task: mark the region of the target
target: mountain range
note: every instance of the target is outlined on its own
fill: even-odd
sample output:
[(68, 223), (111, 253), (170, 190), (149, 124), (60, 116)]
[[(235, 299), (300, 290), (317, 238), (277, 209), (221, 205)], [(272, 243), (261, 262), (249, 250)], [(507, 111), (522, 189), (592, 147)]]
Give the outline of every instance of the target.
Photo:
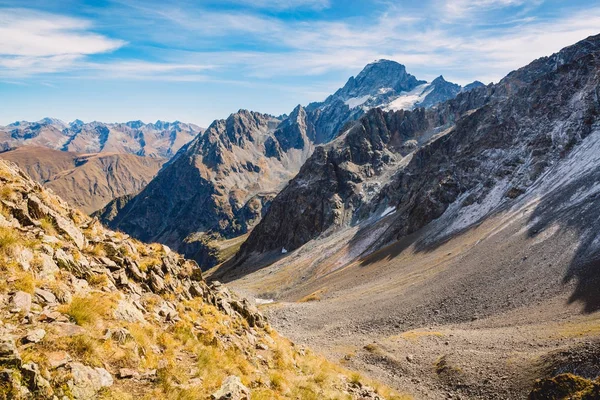
[(52, 118), (45, 118), (36, 122), (19, 121), (0, 128), (0, 150), (7, 150), (18, 147), (30, 145), (45, 147), (57, 150), (79, 153), (125, 153), (151, 157), (170, 158), (185, 144), (194, 138), (202, 129), (196, 125), (179, 122), (169, 122), (159, 121), (147, 124), (140, 121), (132, 121), (124, 123), (104, 123), (95, 121), (88, 123), (78, 120), (68, 123)]
[(204, 132), (183, 148), (142, 192), (126, 201), (119, 199), (98, 214), (105, 223), (145, 241), (157, 241), (168, 245), (208, 267), (224, 261), (215, 250), (215, 242), (247, 234), (265, 214), (275, 196), (296, 174), (318, 145), (330, 142), (344, 126), (359, 118), (372, 108), (409, 109), (419, 106), (432, 108), (442, 101), (483, 85), (477, 82), (465, 88), (446, 81), (441, 77), (428, 84), (407, 73), (404, 66), (392, 61), (380, 60), (368, 65), (356, 78), (350, 78), (346, 85), (321, 103), (313, 103), (305, 107), (298, 105), (288, 116), (276, 117), (245, 110), (241, 110), (224, 120), (217, 120)]

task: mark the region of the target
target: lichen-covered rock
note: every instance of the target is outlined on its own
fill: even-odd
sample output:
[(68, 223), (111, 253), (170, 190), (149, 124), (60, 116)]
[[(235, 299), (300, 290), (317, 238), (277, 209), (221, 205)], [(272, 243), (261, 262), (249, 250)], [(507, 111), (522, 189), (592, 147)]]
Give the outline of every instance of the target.
[(28, 332), (24, 339), (25, 339), (26, 342), (33, 343), (37, 343), (43, 340), (46, 335), (46, 331), (43, 329), (39, 328)]
[(57, 303), (57, 301), (56, 297), (52, 292), (38, 288), (36, 288), (34, 292), (34, 296), (36, 303), (43, 304), (50, 304)]
[(116, 319), (128, 322), (144, 322), (144, 316), (142, 312), (135, 306), (131, 303), (124, 300), (119, 300), (113, 312), (113, 314)]

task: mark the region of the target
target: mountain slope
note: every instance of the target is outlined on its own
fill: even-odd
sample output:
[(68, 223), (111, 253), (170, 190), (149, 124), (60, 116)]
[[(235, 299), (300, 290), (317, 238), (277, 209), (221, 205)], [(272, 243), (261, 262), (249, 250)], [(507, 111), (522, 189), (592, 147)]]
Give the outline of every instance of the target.
[[(360, 377), (351, 378), (348, 371), (327, 362), (304, 348), (297, 347), (274, 332), (256, 308), (218, 283), (206, 284), (196, 263), (183, 258), (161, 245), (144, 245), (121, 234), (107, 230), (96, 221), (69, 206), (24, 175), (14, 164), (1, 160), (0, 165), (0, 186), (2, 209), (0, 216), (0, 266), (4, 279), (0, 285), (0, 398), (21, 400), (66, 398), (79, 400), (106, 399), (161, 399), (210, 398), (220, 400), (258, 398), (282, 399), (313, 398), (384, 399)], [(382, 386), (378, 391), (391, 399), (402, 399)]]
[(45, 118), (36, 122), (20, 121), (0, 128), (0, 149), (4, 150), (29, 145), (46, 147), (52, 149), (81, 153), (98, 153), (102, 152), (117, 153), (125, 153), (162, 158), (170, 158), (185, 144), (194, 138), (202, 129), (192, 124), (188, 124), (177, 121), (172, 123), (161, 121), (155, 123), (145, 124), (140, 121), (132, 121), (125, 123), (116, 123), (110, 124), (99, 122), (83, 123), (80, 119), (67, 124), (57, 119)]
[[(596, 119), (595, 91), (597, 39), (591, 38), (549, 58), (540, 60), (508, 76), (497, 85), (475, 89), (430, 110), (387, 112), (373, 110), (335, 142), (316, 151), (298, 175), (274, 201), (268, 214), (253, 232), (242, 249), (245, 254), (257, 251), (297, 248), (312, 239), (337, 227), (351, 225), (394, 212), (393, 221), (379, 242), (378, 246), (398, 239), (419, 229), (445, 212), (449, 205), (457, 201), (465, 202), (463, 208), (481, 202), (490, 193), (500, 194), (500, 199), (516, 198), (541, 175), (545, 169), (588, 135)], [(416, 140), (417, 145), (424, 143), (433, 138), (430, 143), (411, 153), (404, 148)], [(383, 176), (386, 164), (397, 159), (404, 160), (391, 168), (394, 172)], [(289, 209), (285, 204), (302, 204), (308, 197), (309, 204)], [(279, 224), (282, 219), (289, 222), (283, 226)]]
[(226, 237), (233, 237), (246, 233), (261, 217), (276, 192), (289, 180), (312, 151), (312, 145), (303, 127), (277, 130), (280, 121), (268, 115), (242, 110), (225, 120), (217, 120), (173, 159), (141, 193), (129, 201), (108, 224), (145, 241), (160, 241), (200, 261), (210, 262), (206, 253), (205, 243), (208, 238), (204, 233)]
[(0, 154), (0, 158), (14, 162), (35, 180), (52, 190), (73, 205), (88, 213), (98, 210), (114, 199), (118, 197), (139, 192), (157, 174), (165, 160), (158, 158), (136, 156), (131, 154), (113, 154), (109, 153), (93, 154), (80, 154), (68, 152), (63, 152), (42, 147), (26, 146)]
[[(421, 104), (432, 107), (444, 99), (454, 97), (464, 89), (439, 78), (428, 84), (407, 73), (404, 66), (392, 61), (381, 60), (367, 66), (356, 78), (351, 78), (345, 86), (321, 103), (314, 103), (306, 107), (298, 106), (287, 116), (281, 119), (243, 110), (231, 115), (228, 119), (216, 121), (205, 132), (180, 150), (151, 184), (139, 195), (130, 199), (119, 199), (98, 214), (110, 227), (117, 228), (145, 241), (157, 241), (167, 244), (207, 266), (212, 266), (225, 260), (214, 250), (220, 246), (213, 242), (246, 234), (262, 217), (268, 208), (272, 199), (299, 170), (312, 153), (314, 145), (332, 140), (342, 126), (360, 117), (370, 108), (390, 103), (390, 107), (411, 108)], [(416, 88), (425, 86), (421, 91), (427, 92), (417, 100), (406, 100)]]

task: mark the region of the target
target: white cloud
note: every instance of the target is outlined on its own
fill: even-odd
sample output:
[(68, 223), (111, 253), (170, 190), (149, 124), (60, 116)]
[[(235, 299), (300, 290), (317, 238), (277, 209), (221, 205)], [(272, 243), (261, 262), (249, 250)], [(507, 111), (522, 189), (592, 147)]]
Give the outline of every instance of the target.
[(26, 75), (55, 72), (67, 69), (84, 59), (86, 56), (113, 51), (123, 46), (125, 42), (90, 32), (91, 24), (85, 20), (24, 9), (0, 9), (0, 69), (0, 74), (7, 75)]
[(447, 15), (445, 16), (452, 18), (463, 18), (471, 16), (478, 13), (510, 7), (531, 6), (539, 5), (544, 0), (441, 0), (441, 8)]
[(86, 55), (113, 51), (123, 46), (125, 42), (89, 32), (90, 25), (89, 21), (23, 9), (0, 9), (0, 55), (33, 57), (32, 56)]

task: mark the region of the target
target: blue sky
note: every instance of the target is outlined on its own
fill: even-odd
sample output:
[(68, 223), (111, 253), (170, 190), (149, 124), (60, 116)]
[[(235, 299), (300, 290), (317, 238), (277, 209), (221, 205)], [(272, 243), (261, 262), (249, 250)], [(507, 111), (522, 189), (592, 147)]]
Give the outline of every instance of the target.
[(442, 73), (447, 80), (464, 84), (477, 79), (486, 83), (498, 80), (512, 70), (593, 34), (600, 33), (600, 4), (595, 0), (424, 0), (417, 1), (355, 0), (181, 0), (177, 1), (133, 0), (0, 0), (0, 125), (19, 120), (37, 120), (48, 115), (69, 121), (76, 118), (109, 122), (139, 119), (146, 121), (177, 119), (206, 126), (215, 118), (222, 118), (241, 108), (277, 114), (289, 112), (295, 105), (323, 99), (371, 61), (382, 58), (393, 59), (406, 65), (409, 72), (421, 79), (431, 80)]

